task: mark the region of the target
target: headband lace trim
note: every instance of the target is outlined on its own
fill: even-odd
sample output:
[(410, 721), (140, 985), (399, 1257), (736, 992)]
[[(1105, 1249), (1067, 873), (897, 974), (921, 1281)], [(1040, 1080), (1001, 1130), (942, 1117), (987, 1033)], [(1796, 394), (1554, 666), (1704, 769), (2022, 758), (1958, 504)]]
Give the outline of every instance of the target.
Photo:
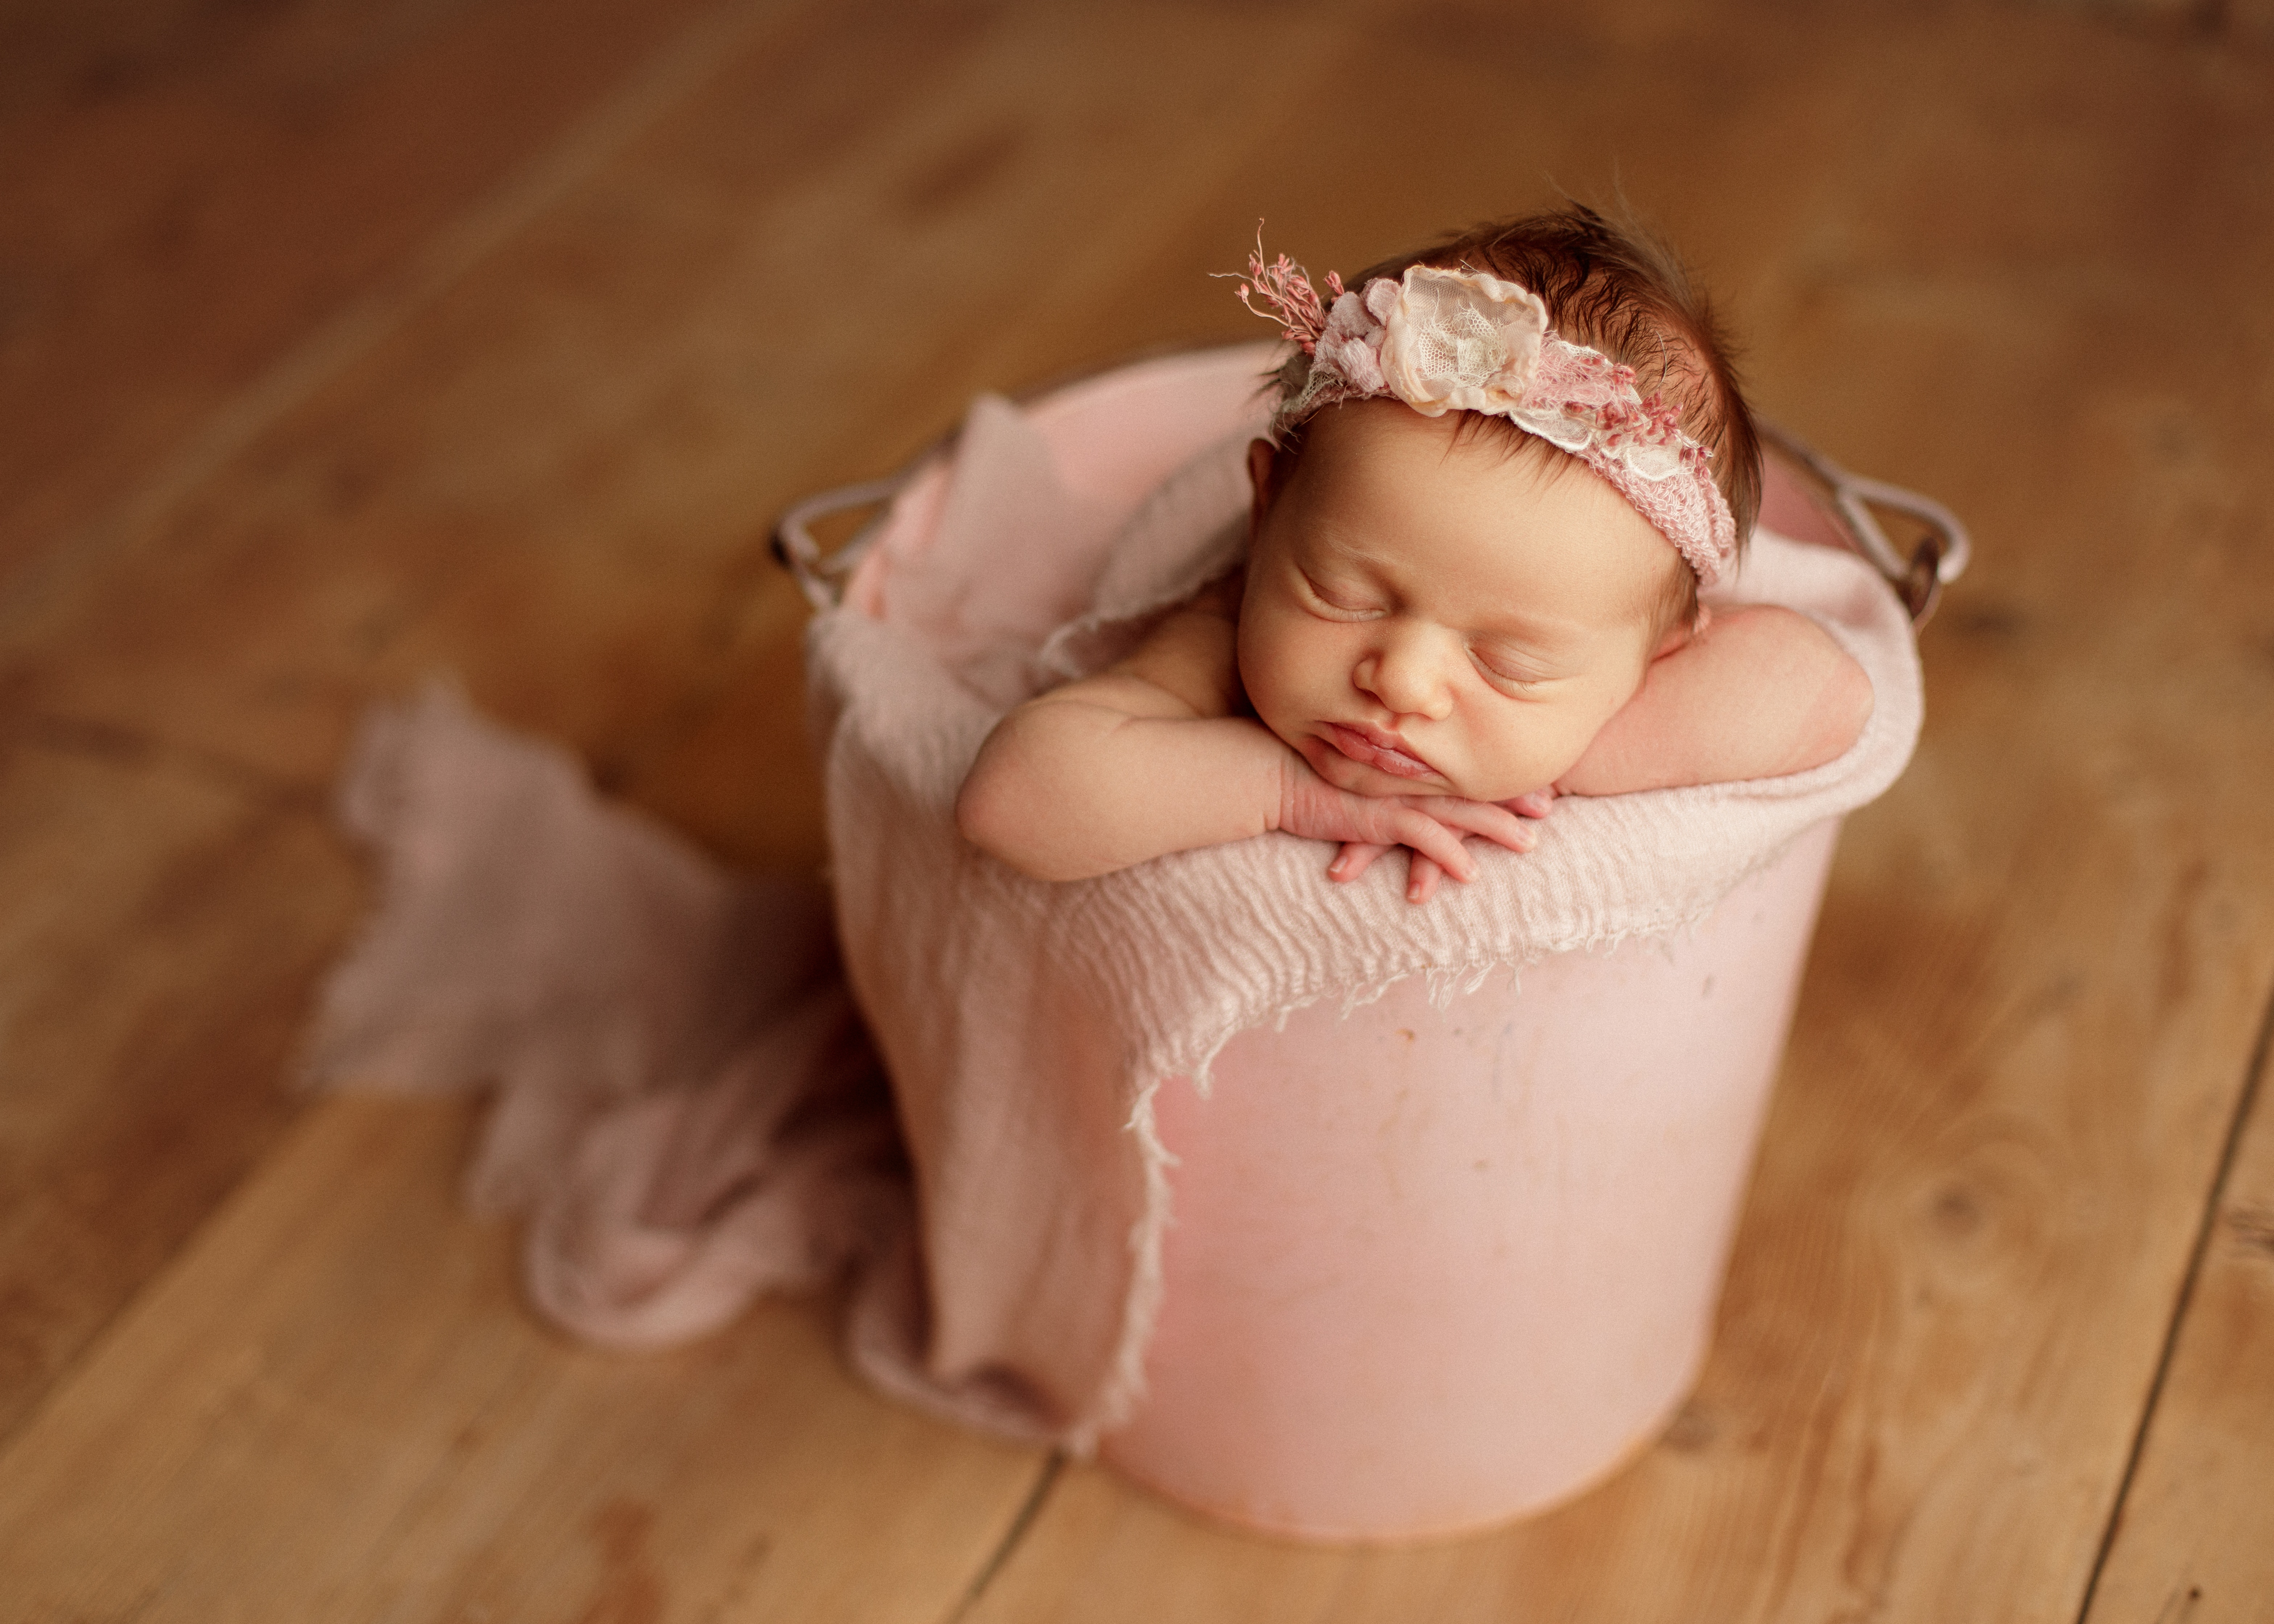
[(1546, 304), (1533, 292), (1487, 274), (1414, 265), (1399, 279), (1376, 278), (1353, 291), (1329, 273), (1330, 305), (1322, 300), (1302, 267), (1284, 254), (1267, 266), (1257, 250), (1237, 294), (1253, 313), (1275, 322), (1307, 358), (1299, 387), (1291, 381), (1270, 425), (1274, 437), (1331, 403), (1390, 395), (1429, 417), (1460, 409), (1502, 417), (1583, 461), (1608, 482), (1680, 552), (1704, 586), (1714, 583), (1736, 557), (1735, 518), (1711, 473), (1711, 450), (1680, 430), (1677, 410), (1660, 395), (1640, 396), (1634, 371), (1593, 349), (1568, 342), (1550, 329)]

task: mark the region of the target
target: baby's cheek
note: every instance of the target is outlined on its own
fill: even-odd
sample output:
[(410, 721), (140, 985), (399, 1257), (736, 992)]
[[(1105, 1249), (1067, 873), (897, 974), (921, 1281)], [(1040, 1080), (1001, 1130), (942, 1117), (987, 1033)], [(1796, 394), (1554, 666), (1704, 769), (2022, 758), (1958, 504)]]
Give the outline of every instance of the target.
[(1503, 801), (1548, 786), (1576, 763), (1593, 732), (1584, 720), (1535, 710), (1528, 710), (1522, 717), (1523, 726), (1507, 727), (1480, 766), (1480, 778), (1490, 780), (1473, 799)]
[(1297, 744), (1287, 730), (1303, 726), (1316, 699), (1306, 694), (1299, 648), (1290, 646), (1289, 640), (1271, 637), (1267, 628), (1252, 634), (1244, 632), (1238, 645), (1238, 667), (1243, 688), (1254, 712), (1288, 743)]
[(1585, 714), (1570, 718), (1562, 736), (1558, 739), (1554, 760), (1543, 780), (1545, 784), (1560, 779), (1580, 763), (1616, 710), (1613, 709), (1606, 712), (1599, 708)]
[(1270, 727), (1273, 716), (1283, 708), (1274, 665), (1269, 658), (1267, 642), (1244, 616), (1237, 630), (1235, 644), (1235, 672), (1248, 708)]

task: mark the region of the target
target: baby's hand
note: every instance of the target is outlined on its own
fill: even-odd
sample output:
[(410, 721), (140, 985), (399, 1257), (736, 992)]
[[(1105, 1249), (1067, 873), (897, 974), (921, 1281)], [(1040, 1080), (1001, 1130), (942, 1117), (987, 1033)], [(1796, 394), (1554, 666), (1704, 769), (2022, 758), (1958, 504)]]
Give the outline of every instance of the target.
[(1413, 849), (1416, 881), (1427, 878), (1418, 895), (1410, 884), (1409, 899), (1421, 901), (1434, 891), (1438, 875), (1449, 872), (1463, 882), (1474, 878), (1478, 865), (1464, 848), (1464, 838), (1472, 834), (1520, 853), (1531, 850), (1537, 836), (1517, 813), (1537, 817), (1545, 814), (1547, 802), (1536, 795), (1503, 804), (1473, 801), (1449, 796), (1364, 796), (1336, 789), (1296, 760), (1284, 771), (1279, 829), (1306, 837), (1344, 842), (1344, 849), (1328, 872), (1337, 880), (1353, 879), (1381, 853), (1399, 845)]
[[(1345, 883), (1359, 877), (1378, 857), (1392, 848), (1389, 844), (1347, 841), (1328, 871), (1330, 879)], [(1410, 861), (1407, 893), (1409, 903), (1424, 904), (1434, 896), (1444, 870), (1436, 861), (1422, 850), (1414, 850)], [(1536, 820), (1547, 816), (1557, 794), (1553, 786), (1497, 804), (1511, 811)], [(1510, 849), (1529, 850), (1530, 840), (1525, 846)]]

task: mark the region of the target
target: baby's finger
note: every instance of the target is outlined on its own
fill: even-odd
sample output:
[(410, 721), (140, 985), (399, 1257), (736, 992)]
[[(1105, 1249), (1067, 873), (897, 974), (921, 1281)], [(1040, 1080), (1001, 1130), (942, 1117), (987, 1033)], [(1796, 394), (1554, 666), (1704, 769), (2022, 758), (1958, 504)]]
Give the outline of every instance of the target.
[(1385, 844), (1359, 841), (1344, 842), (1338, 854), (1327, 871), (1329, 878), (1338, 883), (1346, 883), (1358, 879), (1377, 858), (1392, 848)]
[(1464, 849), (1459, 831), (1419, 810), (1409, 808), (1398, 810), (1396, 825), (1398, 842), (1434, 861), (1447, 873), (1465, 883), (1473, 879), (1478, 872), (1476, 862)]
[(1534, 823), (1517, 816), (1500, 804), (1436, 798), (1424, 804), (1424, 808), (1434, 819), (1461, 831), (1481, 837), (1517, 853), (1530, 852), (1537, 842), (1538, 833)]
[(1409, 903), (1419, 905), (1427, 903), (1435, 893), (1443, 872), (1440, 865), (1427, 855), (1415, 851), (1411, 854), (1406, 896)]
[(1551, 788), (1545, 788), (1501, 802), (1502, 806), (1524, 816), (1535, 819), (1543, 818), (1549, 815), (1556, 793)]

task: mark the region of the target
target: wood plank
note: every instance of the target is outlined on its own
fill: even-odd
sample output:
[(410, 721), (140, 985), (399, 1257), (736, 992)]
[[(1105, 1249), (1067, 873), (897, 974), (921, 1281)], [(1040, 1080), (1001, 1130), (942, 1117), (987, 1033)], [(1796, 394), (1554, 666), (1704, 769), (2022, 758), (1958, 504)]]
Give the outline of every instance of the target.
[(436, 236), (553, 142), (581, 112), (707, 8), (701, 0), (623, 7), (598, 0), (432, 0), (414, 6), (343, 7), (306, 0), (256, 7), (199, 5), (179, 0), (88, 5), (41, 0), (0, 19), (0, 579), (79, 545), (139, 485), (166, 476), (231, 403), (349, 307), (403, 274)]
[(0, 723), (0, 1437), (4, 1437), (125, 1301), (274, 1143), (294, 1110), (284, 1075), (312, 976), (341, 947), (363, 894), (317, 801), (120, 731), (61, 727), (17, 717)]
[[(1944, 14), (1934, 22), (1657, 14), (1492, 32), (1472, 17), (1452, 40), (1367, 51), (1318, 86), (1325, 102), (1429, 103), (1439, 151), (1480, 150), (1486, 108), (1510, 148), (1570, 156), (1573, 128), (1617, 128), (1630, 188), (1732, 288), (1761, 399), (1855, 464), (1933, 490), (1977, 523), (1983, 554), (1928, 639), (1929, 733), (1905, 783), (1848, 828), (1704, 1381), (1664, 1443), (1593, 1495), (1501, 1535), (1417, 1550), (1359, 1554), (1274, 1549), (1199, 1526), (1097, 1472), (1070, 1472), (1054, 1490), (974, 1618), (1478, 1619), (2074, 1618), (2082, 1604), (2274, 970), (2274, 824), (2249, 763), (2274, 759), (2269, 524), (2247, 499), (2273, 335), (2240, 267), (2274, 250), (2255, 175), (2274, 160), (2274, 102), (2247, 62), (2040, 14)], [(1338, 234), (1449, 207), (1483, 177), (1359, 143), (1313, 182)], [(2172, 273), (2187, 286), (2165, 312), (2142, 311), (2118, 289)], [(1602, 156), (1558, 175), (1584, 196), (1611, 180)], [(1618, 71), (1526, 67), (1612, 60)]]
[(975, 1440), (875, 1398), (839, 1367), (825, 1304), (768, 1304), (723, 1335), (667, 1355), (614, 1357), (568, 1344), (517, 1306), (508, 1229), (463, 1216), (455, 1191), (471, 1113), (465, 1106), (331, 1101), (315, 1110), (0, 1456), (0, 1550), (10, 1552), (7, 1613), (20, 1618), (437, 1620), (478, 1618), (939, 1620), (1018, 1513), (1043, 1462), (1035, 1454)]
[[(2142, 1449), (2085, 1624), (2255, 1624), (2274, 1609), (2274, 1380), (2267, 1350), (2274, 1346), (2274, 1111), (2269, 1055), (2262, 1043), (2255, 1084), (2233, 1162), (2210, 1217), (2205, 1243), (2176, 1334), (2170, 1364), (2157, 1390)], [(2267, 1034), (2274, 1037), (2274, 1006), (2270, 1006)]]

